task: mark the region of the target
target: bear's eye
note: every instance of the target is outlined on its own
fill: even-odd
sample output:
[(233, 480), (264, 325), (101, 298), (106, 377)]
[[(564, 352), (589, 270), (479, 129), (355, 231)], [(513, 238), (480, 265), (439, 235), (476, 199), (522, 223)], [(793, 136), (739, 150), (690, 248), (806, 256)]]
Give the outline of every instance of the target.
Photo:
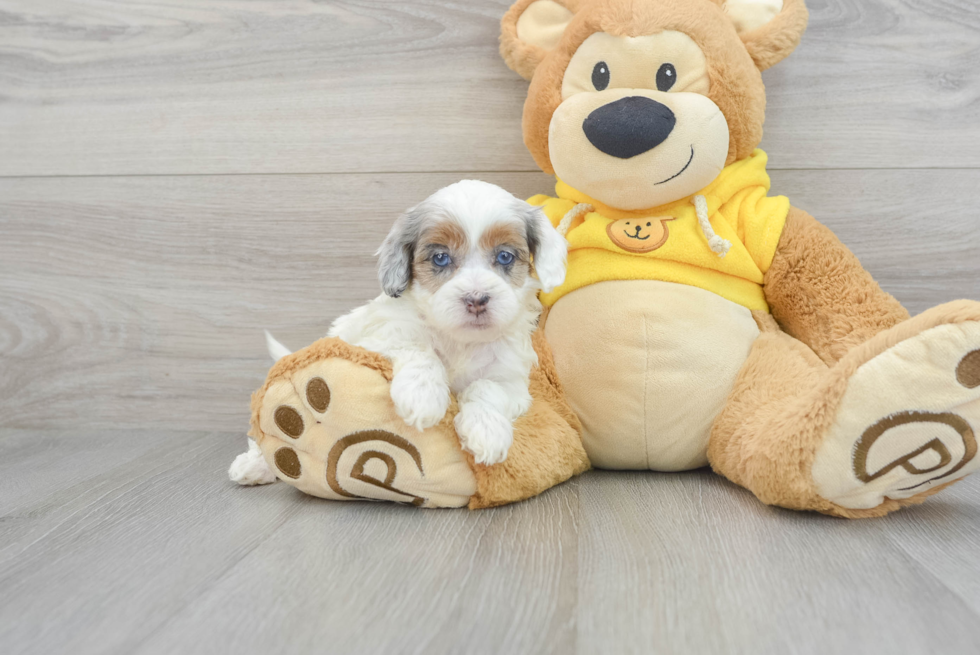
[[(656, 82), (658, 90), (662, 92), (667, 92), (676, 82), (677, 75), (675, 67), (669, 63), (664, 63), (659, 69), (656, 76)], [(593, 79), (595, 78), (595, 74), (593, 74)]]
[(594, 67), (592, 74), (592, 81), (594, 88), (598, 91), (603, 91), (608, 87), (610, 79), (610, 74), (609, 69), (606, 63), (600, 60)]

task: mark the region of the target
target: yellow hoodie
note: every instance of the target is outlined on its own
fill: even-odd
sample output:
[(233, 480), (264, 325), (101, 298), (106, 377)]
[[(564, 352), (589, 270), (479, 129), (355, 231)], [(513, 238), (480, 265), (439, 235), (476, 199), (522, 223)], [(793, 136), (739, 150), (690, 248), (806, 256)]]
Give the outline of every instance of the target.
[[(556, 186), (557, 198), (540, 195), (529, 198), (530, 203), (541, 207), (556, 227), (574, 206), (581, 203), (591, 204), (595, 210), (573, 220), (566, 235), (569, 243), (568, 273), (564, 284), (550, 293), (540, 295), (542, 302), (549, 307), (567, 293), (594, 283), (611, 280), (658, 280), (687, 284), (708, 290), (752, 310), (768, 310), (762, 286), (764, 275), (772, 261), (790, 206), (786, 196), (767, 197), (771, 182), (766, 171), (767, 155), (758, 149), (749, 157), (727, 166), (709, 186), (692, 196), (650, 210), (622, 211), (606, 206), (571, 188), (559, 180)], [(732, 243), (724, 257), (713, 250), (699, 221), (694, 202), (697, 195), (705, 198), (711, 227), (718, 237)]]

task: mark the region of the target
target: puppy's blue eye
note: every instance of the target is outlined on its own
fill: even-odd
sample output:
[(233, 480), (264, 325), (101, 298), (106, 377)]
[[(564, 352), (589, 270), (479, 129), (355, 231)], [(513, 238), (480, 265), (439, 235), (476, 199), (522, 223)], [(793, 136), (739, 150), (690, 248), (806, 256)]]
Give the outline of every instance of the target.
[(496, 263), (503, 266), (507, 266), (513, 263), (515, 258), (513, 254), (507, 251), (502, 251), (497, 254), (496, 259)]
[(451, 260), (450, 256), (446, 253), (437, 253), (432, 259), (433, 264), (438, 267), (443, 267), (448, 266)]

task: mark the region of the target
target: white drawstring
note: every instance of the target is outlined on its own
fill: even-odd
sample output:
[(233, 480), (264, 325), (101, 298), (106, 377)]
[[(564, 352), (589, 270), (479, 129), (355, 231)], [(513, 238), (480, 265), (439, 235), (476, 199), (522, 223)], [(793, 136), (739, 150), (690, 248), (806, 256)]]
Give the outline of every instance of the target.
[(706, 199), (703, 195), (695, 195), (692, 201), (695, 207), (698, 220), (700, 227), (708, 242), (709, 248), (721, 257), (724, 257), (732, 246), (731, 242), (718, 236), (714, 231), (709, 219), (708, 210)]
[(588, 213), (594, 211), (594, 207), (590, 204), (584, 203), (580, 203), (571, 208), (562, 219), (556, 228), (559, 234), (566, 236), (571, 225), (574, 221)]

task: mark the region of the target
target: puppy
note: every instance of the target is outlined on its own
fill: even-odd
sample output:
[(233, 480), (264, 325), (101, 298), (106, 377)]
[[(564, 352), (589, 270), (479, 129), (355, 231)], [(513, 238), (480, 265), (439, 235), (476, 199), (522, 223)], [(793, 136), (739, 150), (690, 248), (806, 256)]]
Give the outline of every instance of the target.
[[(538, 290), (550, 291), (564, 282), (567, 243), (541, 211), (489, 182), (465, 180), (441, 189), (399, 217), (379, 249), (379, 278), (384, 294), (334, 321), (328, 335), (386, 356), (392, 361), (394, 372), (390, 392), (396, 410), (409, 426), (422, 430), (438, 423), (448, 410), (451, 392), (456, 394), (460, 407), (454, 423), (464, 449), (472, 453), (478, 463), (490, 465), (504, 461), (513, 438), (513, 422), (530, 407), (529, 372), (538, 359), (530, 341), (541, 311)], [(229, 476), (244, 485), (274, 480), (255, 444), (232, 465)], [(270, 338), (270, 350), (275, 358), (289, 352)]]

